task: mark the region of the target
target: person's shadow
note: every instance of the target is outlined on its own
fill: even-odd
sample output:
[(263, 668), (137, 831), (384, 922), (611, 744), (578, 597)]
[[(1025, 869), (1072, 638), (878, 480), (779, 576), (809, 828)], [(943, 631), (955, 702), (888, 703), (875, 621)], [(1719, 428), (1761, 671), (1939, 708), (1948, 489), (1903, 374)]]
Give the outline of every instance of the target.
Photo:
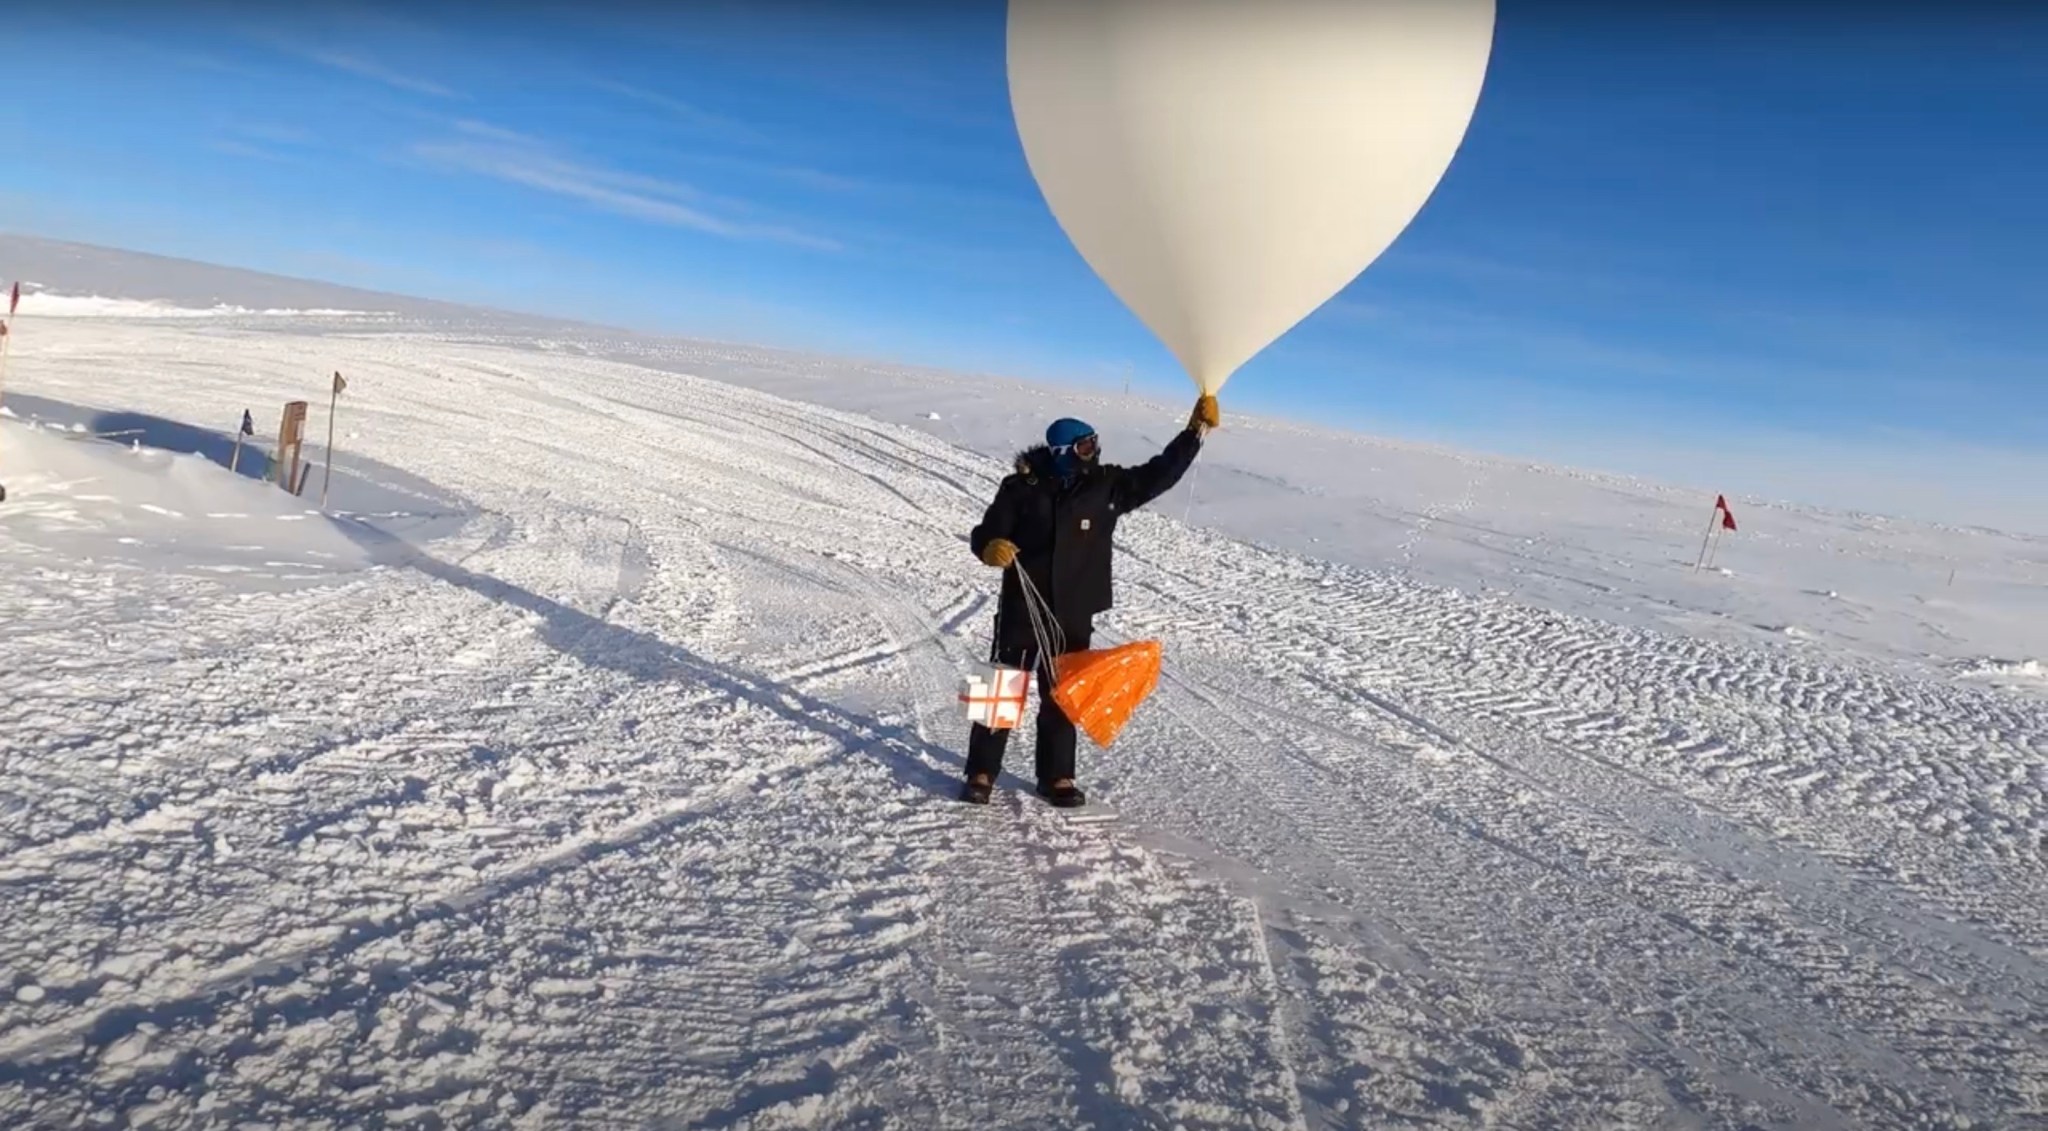
[[(330, 513), (327, 520), (381, 562), (413, 568), (497, 602), (541, 615), (547, 644), (588, 664), (619, 671), (648, 682), (690, 679), (771, 710), (799, 726), (838, 739), (848, 751), (876, 754), (902, 781), (950, 799), (958, 781), (944, 767), (957, 767), (961, 758), (905, 729), (806, 695), (764, 677), (706, 659), (660, 639), (622, 627), (502, 581), (436, 559), (411, 542), (361, 517)], [(7, 403), (18, 415), (62, 428), (81, 428), (109, 443), (194, 453), (248, 478), (263, 478), (269, 459), (263, 451), (245, 450), (236, 461), (234, 435), (135, 411), (98, 409), (34, 395), (11, 394)], [(434, 516), (455, 521), (476, 511), (473, 504), (420, 477), (365, 458), (351, 456), (335, 483), (335, 509), (358, 512), (431, 510)]]
[(955, 776), (943, 768), (959, 762), (957, 756), (910, 731), (846, 709), (742, 669), (705, 658), (659, 638), (618, 625), (508, 583), (440, 560), (365, 521), (338, 518), (331, 520), (352, 539), (392, 565), (404, 565), (502, 604), (539, 614), (543, 622), (541, 637), (552, 647), (587, 664), (616, 671), (645, 682), (693, 681), (769, 710), (800, 727), (837, 739), (847, 752), (873, 755), (903, 783), (950, 799), (958, 788)]

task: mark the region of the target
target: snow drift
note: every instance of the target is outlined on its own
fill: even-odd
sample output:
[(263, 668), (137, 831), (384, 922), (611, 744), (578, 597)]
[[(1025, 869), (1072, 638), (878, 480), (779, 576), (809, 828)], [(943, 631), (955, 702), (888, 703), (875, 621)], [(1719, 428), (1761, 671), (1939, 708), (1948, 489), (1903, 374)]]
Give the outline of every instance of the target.
[[(238, 476), (197, 454), (172, 452), (78, 430), (0, 419), (0, 468), (4, 468), (7, 497), (3, 521), (21, 557), (66, 565), (235, 575), (248, 583), (295, 583), (370, 564), (370, 555), (303, 500), (274, 486)], [(259, 467), (263, 453), (251, 450), (248, 459)]]
[(186, 319), (233, 317), (302, 317), (395, 318), (394, 312), (333, 309), (254, 308), (222, 303), (204, 307), (182, 306), (163, 301), (25, 291), (21, 316), (29, 319), (62, 318)]

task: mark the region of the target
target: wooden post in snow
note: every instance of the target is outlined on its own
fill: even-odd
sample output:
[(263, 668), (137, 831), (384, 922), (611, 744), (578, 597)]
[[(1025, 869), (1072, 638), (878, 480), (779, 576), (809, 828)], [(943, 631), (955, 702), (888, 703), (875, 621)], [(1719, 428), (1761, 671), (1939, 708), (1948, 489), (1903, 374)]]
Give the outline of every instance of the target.
[(291, 401), (286, 404), (281, 419), (276, 456), (280, 487), (288, 493), (298, 494), (303, 425), (306, 417), (307, 401)]

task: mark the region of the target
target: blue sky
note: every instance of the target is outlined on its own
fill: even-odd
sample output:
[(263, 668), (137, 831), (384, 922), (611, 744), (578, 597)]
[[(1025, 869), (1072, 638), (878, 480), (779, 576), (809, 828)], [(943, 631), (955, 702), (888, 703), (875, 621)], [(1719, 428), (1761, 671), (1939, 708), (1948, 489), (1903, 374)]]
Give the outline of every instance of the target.
[[(1041, 204), (1009, 123), (999, 0), (950, 4), (545, 3), (309, 6), (284, 14), (245, 5), (81, 3), (7, 11), (8, 97), (1, 101), (0, 228), (649, 329), (818, 348), (985, 371), (1193, 394), (1169, 355), (1088, 271)], [(1771, 6), (1727, 0), (1664, 6), (1504, 2), (1487, 86), (1462, 151), (1417, 221), (1363, 277), (1231, 379), (1224, 404), (1750, 493), (2048, 530), (2048, 103), (2048, 16), (2023, 5)]]

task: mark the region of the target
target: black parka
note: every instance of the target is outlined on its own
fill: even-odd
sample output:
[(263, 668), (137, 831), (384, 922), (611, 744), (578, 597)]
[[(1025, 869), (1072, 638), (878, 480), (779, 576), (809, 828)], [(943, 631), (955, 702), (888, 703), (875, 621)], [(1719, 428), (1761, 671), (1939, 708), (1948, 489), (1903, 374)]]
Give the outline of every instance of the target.
[[(978, 557), (994, 539), (1006, 539), (1018, 546), (1018, 562), (1063, 626), (1079, 627), (1113, 604), (1112, 538), (1120, 516), (1147, 504), (1174, 486), (1190, 467), (1203, 441), (1192, 427), (1180, 433), (1162, 452), (1138, 467), (1085, 464), (1067, 484), (1053, 471), (1050, 449), (1041, 444), (1018, 454), (1015, 472), (1002, 481), (981, 522), (972, 530), (968, 542)], [(997, 648), (1005, 652), (1030, 648), (1035, 640), (1015, 569), (1004, 571), (997, 621)]]

